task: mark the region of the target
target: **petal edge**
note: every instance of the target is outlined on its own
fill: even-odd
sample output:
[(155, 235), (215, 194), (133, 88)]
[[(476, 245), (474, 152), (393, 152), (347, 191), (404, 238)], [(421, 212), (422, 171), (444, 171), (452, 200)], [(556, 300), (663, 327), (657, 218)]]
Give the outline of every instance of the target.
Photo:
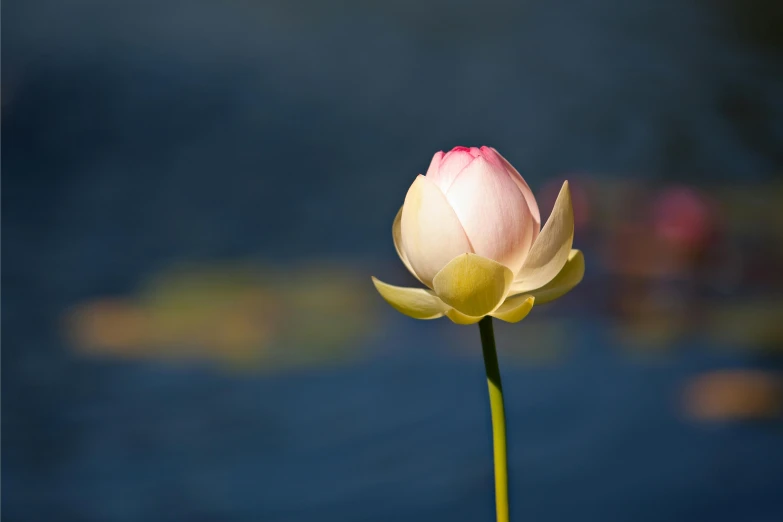
[(536, 304), (544, 304), (560, 298), (571, 290), (580, 283), (583, 278), (585, 270), (584, 255), (580, 250), (572, 249), (565, 265), (558, 275), (554, 279), (544, 286), (535, 290), (529, 292), (536, 297)]
[(533, 308), (536, 298), (531, 295), (524, 294), (508, 298), (497, 310), (489, 315), (506, 322), (513, 323), (518, 322), (525, 318)]
[(443, 303), (432, 291), (418, 288), (401, 287), (387, 284), (372, 276), (373, 284), (382, 297), (394, 308), (401, 313), (410, 317), (423, 320), (434, 319), (441, 317), (445, 314), (447, 308)]
[(470, 316), (463, 314), (452, 308), (447, 311), (445, 315), (454, 323), (460, 325), (469, 325), (478, 323), (483, 317), (476, 317)]
[(401, 224), (402, 212), (403, 207), (401, 206), (397, 214), (393, 223), (392, 229), (394, 246), (399, 257), (410, 273), (418, 280), (423, 283), (416, 273), (403, 249), (402, 240)]

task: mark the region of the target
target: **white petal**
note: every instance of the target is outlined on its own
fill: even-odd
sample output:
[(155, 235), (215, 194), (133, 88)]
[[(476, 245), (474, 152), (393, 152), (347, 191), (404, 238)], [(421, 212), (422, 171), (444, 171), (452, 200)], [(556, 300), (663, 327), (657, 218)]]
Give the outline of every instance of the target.
[(474, 252), (456, 214), (439, 188), (426, 177), (419, 175), (407, 193), (402, 213), (401, 223), (402, 243), (403, 249), (414, 271), (423, 283), (432, 288), (433, 277), (453, 259), (461, 254)]
[(456, 213), (473, 247), (475, 253), (498, 262), (508, 267), (515, 273), (521, 268), (531, 246), (534, 224), (526, 200), (505, 170), (480, 157), (474, 160), (457, 178), (446, 193), (449, 202)]
[(522, 268), (517, 275), (511, 291), (517, 293), (526, 292), (544, 286), (557, 276), (567, 261), (572, 247), (574, 231), (573, 213), (568, 182), (565, 181), (556, 201), (552, 213), (533, 246)]
[(506, 158), (495, 149), (491, 148), (499, 157), (509, 172), (509, 175), (521, 191), (527, 202), (535, 225), (533, 237), (533, 241), (534, 243), (540, 231), (541, 223), (540, 211), (536, 200), (532, 191), (527, 183), (517, 170)]

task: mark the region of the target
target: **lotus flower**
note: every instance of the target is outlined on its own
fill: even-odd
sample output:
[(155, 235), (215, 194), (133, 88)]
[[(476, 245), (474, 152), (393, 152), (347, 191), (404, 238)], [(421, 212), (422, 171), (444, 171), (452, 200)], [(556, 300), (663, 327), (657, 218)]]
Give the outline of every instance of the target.
[(373, 278), (375, 286), (384, 299), (401, 313), (417, 319), (433, 319), (446, 316), (457, 324), (474, 324), (488, 315), (507, 322), (517, 322), (527, 316), (534, 304), (543, 304), (562, 296), (579, 283), (584, 275), (584, 259), (581, 251), (572, 249), (574, 230), (573, 210), (567, 180), (563, 185), (550, 216), (542, 230), (539, 208), (531, 190), (517, 170), (494, 147), (457, 147), (445, 154), (441, 151), (435, 154), (425, 176), (417, 175), (392, 226), (394, 243), (399, 256), (407, 268), (426, 288), (409, 288), (390, 285)]

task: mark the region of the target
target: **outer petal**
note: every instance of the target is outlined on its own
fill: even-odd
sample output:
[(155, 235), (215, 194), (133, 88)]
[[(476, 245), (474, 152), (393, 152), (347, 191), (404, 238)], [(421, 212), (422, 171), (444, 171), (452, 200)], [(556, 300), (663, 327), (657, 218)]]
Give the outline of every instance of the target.
[(414, 271), (423, 283), (431, 287), (433, 278), (450, 261), (460, 254), (474, 252), (457, 216), (438, 187), (424, 176), (419, 175), (407, 193), (401, 217), (402, 249), (405, 253)]
[(446, 312), (446, 316), (453, 322), (460, 325), (469, 325), (474, 324), (480, 321), (484, 317), (476, 317), (470, 316), (463, 314), (452, 308)]
[(506, 295), (513, 280), (513, 273), (506, 267), (494, 261), (475, 254), (464, 254), (457, 257), (447, 264), (435, 277), (433, 281), (433, 287), (438, 297), (445, 303), (465, 315), (476, 317), (481, 317), (494, 310)]
[(392, 228), (394, 245), (398, 255), (406, 267), (417, 279), (421, 280), (412, 267), (402, 247), (401, 219), (403, 206), (401, 207), (396, 216)]
[(401, 287), (390, 285), (372, 277), (373, 282), (376, 288), (381, 295), (390, 305), (403, 314), (418, 319), (433, 319), (442, 317), (448, 308), (443, 303), (431, 290)]
[(437, 170), (434, 172), (427, 171), (427, 176), (445, 193), (462, 170), (472, 163), (475, 157), (467, 147), (456, 147), (443, 156)]
[(438, 151), (433, 157), (427, 171), (425, 175), (432, 177), (437, 177), (439, 169), (440, 163), (444, 156), (444, 151)]
[(473, 247), (474, 252), (484, 257), (492, 259), (507, 266), (515, 273), (522, 267), (531, 246), (534, 224), (526, 200), (517, 188), (506, 171), (499, 165), (495, 165), (479, 156), (457, 178), (446, 193), (446, 197), (457, 215)]
[(524, 179), (513, 165), (494, 148), (490, 148), (499, 158), (506, 168), (510, 176), (524, 196), (528, 204), (535, 225), (533, 237), (533, 241), (535, 241), (540, 231), (541, 225), (541, 219), (539, 207), (531, 189)]
[(532, 309), (536, 298), (531, 295), (527, 295), (523, 294), (509, 298), (490, 315), (506, 322), (515, 323), (520, 321), (526, 317)]
[(554, 279), (566, 263), (573, 243), (574, 227), (573, 213), (568, 183), (566, 180), (560, 192), (551, 215), (529, 253), (522, 268), (517, 275), (513, 289), (516, 294), (542, 287)]
[(536, 297), (536, 304), (542, 304), (550, 302), (564, 295), (577, 285), (582, 279), (585, 271), (584, 256), (580, 250), (572, 249), (565, 265), (558, 275), (546, 285), (529, 293)]

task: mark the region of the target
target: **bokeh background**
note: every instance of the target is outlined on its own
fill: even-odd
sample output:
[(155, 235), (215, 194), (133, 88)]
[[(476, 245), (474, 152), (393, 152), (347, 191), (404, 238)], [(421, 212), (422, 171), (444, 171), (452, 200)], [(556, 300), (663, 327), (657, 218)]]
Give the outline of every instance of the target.
[(496, 326), (509, 418), (512, 518), (521, 521), (783, 521), (783, 181), (783, 6), (773, 0), (395, 1), (247, 0), (8, 0), (2, 4), (2, 516), (11, 521), (490, 521), (494, 516), (489, 415), (477, 328), (409, 320), (390, 309), (371, 288), (370, 274), (397, 285), (414, 282), (395, 255), (389, 227), (410, 183), (438, 149), (489, 143), (499, 149), (528, 178), (547, 216), (563, 178), (571, 180), (577, 217), (576, 245), (587, 254), (586, 280), (565, 299), (536, 309), (522, 324)]

